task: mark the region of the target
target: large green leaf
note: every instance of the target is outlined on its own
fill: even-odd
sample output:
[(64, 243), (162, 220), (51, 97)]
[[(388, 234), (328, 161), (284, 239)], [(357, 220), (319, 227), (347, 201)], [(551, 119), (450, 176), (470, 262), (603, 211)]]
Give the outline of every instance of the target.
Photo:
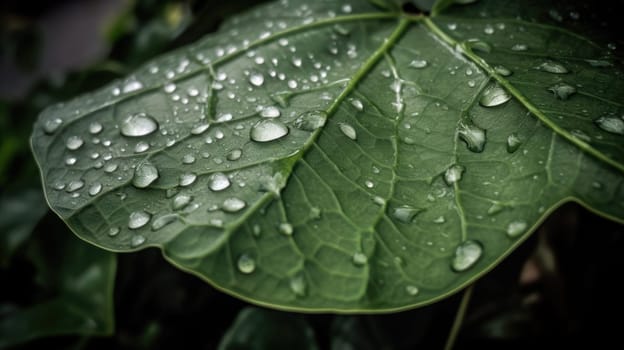
[[(527, 3), (506, 7), (493, 0), (448, 7), (438, 5), (432, 18), (385, 11), (361, 1), (306, 2), (294, 0), (265, 6), (233, 18), (216, 34), (148, 63), (127, 79), (45, 111), (36, 124), (32, 141), (51, 207), (84, 239), (112, 251), (131, 251), (151, 246), (160, 247), (168, 261), (225, 291), (255, 303), (293, 310), (355, 312), (389, 311), (431, 303), (470, 284), (513, 250), (557, 206), (572, 199), (614, 220), (624, 220), (622, 109), (616, 99), (624, 93), (621, 62), (611, 57), (610, 50), (566, 30), (548, 16), (551, 6)], [(528, 46), (525, 51), (513, 51), (516, 44)], [(521, 7), (520, 18), (510, 12)]]

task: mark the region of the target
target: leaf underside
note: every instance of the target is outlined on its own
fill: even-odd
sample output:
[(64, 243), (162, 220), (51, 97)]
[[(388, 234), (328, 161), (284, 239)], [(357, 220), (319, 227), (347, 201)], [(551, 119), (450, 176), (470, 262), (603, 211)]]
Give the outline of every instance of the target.
[[(425, 305), (455, 292), (489, 270), (530, 234), (542, 219), (561, 203), (574, 200), (613, 220), (624, 220), (622, 120), (623, 68), (604, 43), (599, 45), (565, 29), (546, 5), (487, 1), (451, 6), (429, 18), (382, 11), (363, 1), (281, 1), (232, 18), (220, 31), (192, 45), (152, 61), (125, 80), (42, 112), (31, 139), (51, 206), (81, 238), (106, 249), (123, 252), (158, 246), (171, 263), (208, 281), (219, 289), (254, 303), (291, 310), (347, 312), (383, 312)], [(493, 98), (507, 100), (493, 107)]]

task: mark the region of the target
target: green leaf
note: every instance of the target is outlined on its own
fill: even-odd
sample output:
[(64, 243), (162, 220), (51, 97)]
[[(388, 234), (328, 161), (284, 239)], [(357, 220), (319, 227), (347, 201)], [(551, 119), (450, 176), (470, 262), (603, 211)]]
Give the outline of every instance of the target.
[(296, 315), (253, 307), (248, 307), (241, 310), (233, 324), (225, 334), (219, 345), (219, 350), (226, 350), (245, 349), (249, 350), (276, 349), (306, 349), (311, 350), (318, 349), (313, 329), (303, 317)]
[[(611, 120), (610, 130), (601, 129), (597, 118), (623, 115), (615, 97), (623, 93), (621, 62), (611, 56), (608, 49), (554, 25), (538, 22), (548, 19), (548, 5), (521, 5), (523, 18), (496, 15), (503, 5), (492, 0), (454, 7), (432, 18), (383, 11), (365, 1), (329, 2), (282, 1), (232, 18), (218, 33), (146, 64), (132, 75), (105, 88), (43, 111), (31, 138), (51, 206), (81, 238), (111, 251), (132, 251), (152, 246), (161, 248), (168, 261), (231, 294), (260, 305), (303, 311), (378, 312), (396, 310), (428, 304), (459, 290), (486, 272), (518, 246), (550, 212), (566, 201), (576, 201), (602, 215), (622, 222), (624, 218), (622, 135), (612, 133), (621, 122)], [(552, 86), (563, 82), (576, 88), (576, 94), (552, 94)], [(566, 74), (549, 72), (546, 61), (567, 67)], [(523, 55), (506, 48), (517, 43), (529, 45)]]
[(27, 253), (36, 270), (35, 281), (38, 285), (37, 291), (40, 295), (31, 303), (21, 307), (24, 296), (33, 294), (28, 290), (32, 286), (26, 281), (15, 282), (2, 286), (7, 295), (20, 295), (19, 300), (3, 300), (0, 304), (2, 311), (0, 319), (0, 349), (38, 338), (71, 334), (102, 335), (111, 334), (114, 328), (113, 307), (113, 292), (116, 263), (115, 255), (87, 244), (63, 230), (62, 223), (55, 223), (59, 219), (43, 220), (36, 233), (28, 242)]

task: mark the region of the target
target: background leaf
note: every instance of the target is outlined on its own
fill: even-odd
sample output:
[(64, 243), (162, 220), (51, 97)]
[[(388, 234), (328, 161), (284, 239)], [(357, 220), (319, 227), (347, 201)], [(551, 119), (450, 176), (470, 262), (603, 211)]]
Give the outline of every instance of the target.
[[(53, 209), (83, 238), (112, 251), (130, 251), (149, 246), (161, 247), (167, 259), (184, 270), (200, 276), (221, 289), (255, 303), (294, 310), (356, 312), (388, 311), (432, 303), (474, 281), (518, 246), (548, 213), (565, 201), (575, 200), (606, 216), (622, 221), (623, 207), (622, 173), (608, 143), (588, 146), (560, 130), (555, 122), (546, 127), (529, 112), (539, 111), (505, 79), (475, 53), (479, 49), (496, 54), (497, 47), (476, 41), (456, 42), (434, 21), (421, 17), (382, 12), (366, 3), (319, 3), (312, 5), (295, 2), (269, 5), (231, 19), (218, 33), (147, 64), (130, 76), (103, 89), (44, 111), (34, 130), (33, 147), (43, 173), (47, 196)], [(614, 137), (586, 118), (578, 124), (603, 138)], [(522, 30), (539, 38), (550, 33), (537, 26)], [(602, 104), (593, 99), (585, 103), (588, 110)], [(620, 62), (613, 60), (612, 73), (621, 71)], [(491, 75), (509, 90), (497, 87)], [(487, 9), (494, 2), (481, 1)]]

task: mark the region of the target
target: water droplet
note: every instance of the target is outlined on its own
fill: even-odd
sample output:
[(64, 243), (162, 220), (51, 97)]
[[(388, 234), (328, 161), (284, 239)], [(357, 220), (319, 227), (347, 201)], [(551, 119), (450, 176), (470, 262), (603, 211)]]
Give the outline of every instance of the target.
[(193, 184), (197, 178), (197, 175), (193, 173), (184, 173), (179, 176), (179, 185), (183, 187), (185, 187), (189, 186)]
[(63, 120), (59, 118), (55, 118), (46, 121), (43, 127), (45, 133), (50, 134), (56, 132), (63, 122)]
[(306, 295), (306, 291), (307, 287), (304, 277), (302, 275), (298, 275), (293, 277), (290, 279), (290, 288), (292, 292), (296, 295), (301, 297)]
[(562, 100), (566, 100), (573, 94), (577, 91), (575, 87), (565, 83), (558, 83), (554, 85), (553, 85), (548, 88), (548, 90), (554, 93), (555, 97)]
[(565, 67), (559, 63), (551, 60), (548, 60), (535, 67), (535, 69), (555, 74), (565, 74), (569, 72), (569, 70)]
[(192, 154), (187, 154), (183, 156), (182, 161), (183, 164), (193, 164), (196, 160), (195, 156)]
[(526, 231), (528, 224), (524, 221), (513, 221), (508, 224), (506, 232), (508, 237), (512, 238), (516, 238), (522, 234)]
[(294, 230), (293, 225), (287, 222), (284, 222), (279, 225), (279, 232), (285, 235), (289, 236), (293, 234)]
[(246, 206), (246, 202), (238, 198), (234, 197), (230, 198), (228, 198), (223, 202), (222, 209), (227, 212), (234, 213), (239, 211), (245, 208)]
[(146, 151), (149, 150), (150, 146), (147, 142), (141, 141), (136, 144), (134, 150), (135, 153), (141, 153)]
[(230, 187), (231, 183), (229, 179), (225, 174), (221, 173), (215, 173), (210, 176), (209, 180), (208, 185), (210, 189), (211, 190), (216, 192), (224, 190)]
[(299, 129), (307, 131), (313, 131), (324, 126), (327, 119), (327, 113), (323, 111), (318, 110), (316, 111), (309, 111), (304, 113), (297, 117), (297, 118), (294, 122), (294, 126)]
[(186, 206), (192, 201), (193, 197), (189, 195), (184, 194), (180, 194), (173, 198), (172, 205), (174, 210), (178, 210), (182, 209)]
[(489, 216), (490, 215), (493, 215), (498, 213), (502, 211), (505, 207), (505, 206), (499, 203), (495, 203), (491, 205), (487, 212)]
[(125, 93), (127, 93), (139, 90), (140, 89), (143, 87), (142, 83), (136, 80), (133, 80), (128, 82), (123, 86), (122, 91)]
[(101, 123), (97, 122), (92, 122), (89, 126), (89, 132), (92, 134), (99, 134), (103, 129), (103, 127)]
[(364, 253), (360, 252), (355, 252), (352, 258), (352, 262), (357, 266), (362, 266), (366, 264), (368, 260), (367, 256)]
[(165, 214), (153, 220), (151, 227), (153, 231), (156, 231), (174, 222), (180, 218), (177, 214)]
[(239, 271), (244, 274), (250, 274), (255, 270), (256, 266), (255, 260), (250, 256), (247, 254), (242, 254), (239, 258), (237, 262), (237, 266)]
[(89, 195), (94, 196), (100, 193), (102, 189), (102, 184), (98, 182), (96, 182), (91, 185), (88, 191)]
[(302, 65), (302, 59), (298, 57), (294, 57), (293, 56), (292, 61), (293, 66), (297, 67), (301, 67)]
[(503, 66), (499, 65), (498, 65), (494, 67), (495, 72), (500, 75), (506, 77), (511, 75), (513, 73), (509, 69)]
[(465, 271), (474, 265), (479, 259), (482, 255), (483, 251), (483, 247), (479, 242), (471, 240), (466, 240), (457, 246), (451, 264), (452, 269), (457, 272)]
[(258, 87), (263, 85), (264, 81), (264, 77), (262, 74), (256, 73), (252, 73), (249, 78), (249, 82), (253, 85)]
[(428, 63), (426, 60), (420, 59), (414, 59), (416, 60), (412, 60), (409, 64), (409, 67), (412, 68), (421, 69), (427, 67)]
[(116, 163), (109, 163), (104, 167), (104, 171), (108, 173), (112, 173), (117, 170), (118, 166)]
[(520, 146), (522, 142), (517, 133), (513, 133), (508, 136), (507, 141), (507, 146), (506, 148), (508, 153), (514, 153)]
[(192, 129), (191, 130), (191, 134), (195, 135), (199, 135), (205, 132), (210, 126), (211, 125), (207, 123), (203, 123), (196, 126)]
[(261, 116), (267, 118), (275, 118), (280, 116), (281, 114), (280, 110), (277, 107), (271, 106), (267, 107), (265, 107), (260, 113)]
[(73, 165), (77, 162), (77, 158), (72, 156), (65, 158), (65, 164), (69, 166)]
[(479, 39), (473, 39), (475, 38), (471, 39), (467, 39), (467, 45), (474, 51), (478, 51), (486, 53), (490, 53), (492, 49), (491, 45), (486, 42)]
[(528, 46), (525, 44), (514, 44), (511, 48), (512, 51), (524, 51), (528, 50)]
[(436, 218), (432, 221), (437, 224), (442, 224), (446, 222), (446, 220), (444, 216), (440, 216)]
[(145, 113), (137, 113), (132, 115), (131, 115), (124, 119), (121, 124), (120, 129), (121, 134), (128, 137), (139, 137), (148, 135), (156, 131), (159, 126), (157, 122), (154, 118), (150, 116)]
[(609, 62), (610, 61), (602, 60), (587, 59), (585, 60), (590, 66), (595, 67), (609, 67), (613, 66), (613, 63)]
[(134, 211), (136, 212), (132, 212), (129, 216), (128, 227), (130, 229), (136, 229), (140, 228), (144, 226), (149, 222), (151, 218), (151, 214), (148, 213), (144, 211)]
[(352, 140), (356, 140), (357, 138), (357, 133), (355, 129), (349, 124), (345, 123), (338, 123), (341, 132), (346, 136)]
[(277, 120), (269, 119), (259, 121), (253, 126), (250, 131), (250, 137), (253, 141), (260, 142), (268, 142), (272, 141), (277, 140), (285, 136), (289, 133), (288, 127), (283, 123)]
[(363, 111), (364, 107), (362, 102), (358, 99), (355, 99), (355, 98), (350, 101), (353, 107), (357, 109), (359, 111)]
[(416, 296), (419, 292), (419, 289), (415, 286), (411, 285), (407, 285), (405, 288), (406, 292), (410, 295), (412, 296)]
[(84, 143), (83, 139), (81, 137), (77, 136), (70, 136), (66, 141), (66, 145), (67, 149), (72, 150), (76, 150), (80, 148)]
[(166, 93), (173, 93), (176, 89), (176, 85), (173, 83), (168, 83), (164, 85), (164, 88), (163, 88)]
[(621, 118), (604, 116), (599, 118), (594, 121), (598, 127), (605, 131), (615, 134), (624, 135), (624, 120), (620, 119)]
[(74, 192), (84, 187), (84, 181), (80, 180), (73, 180), (71, 181), (70, 181), (66, 188), (66, 191), (69, 193)]
[(414, 219), (417, 214), (421, 212), (421, 210), (408, 205), (404, 205), (397, 207), (393, 208), (391, 215), (396, 219), (401, 222), (406, 223), (411, 223)]
[(235, 161), (241, 158), (242, 154), (242, 150), (240, 149), (233, 149), (226, 155), (226, 159), (227, 159), (230, 161)]
[(140, 235), (136, 235), (131, 238), (131, 247), (135, 248), (143, 244), (145, 241), (146, 240), (144, 236)]
[(483, 151), (486, 141), (486, 131), (473, 124), (468, 122), (462, 121), (459, 125), (458, 134), (460, 138), (466, 143), (468, 149), (473, 152), (479, 153)]
[(108, 234), (109, 236), (113, 237), (119, 234), (120, 230), (120, 228), (118, 227), (114, 227), (109, 229)]
[(444, 174), (444, 179), (447, 184), (447, 185), (451, 186), (455, 183), (461, 180), (464, 170), (465, 172), (465, 167), (462, 166), (458, 164), (454, 164), (447, 169)]
[(138, 188), (145, 188), (147, 187), (159, 178), (159, 174), (156, 167), (149, 163), (142, 163), (136, 167), (132, 181), (133, 185)]
[(511, 95), (503, 88), (496, 84), (491, 85), (484, 91), (479, 100), (479, 105), (486, 107), (492, 107), (501, 105), (505, 103), (511, 99)]

